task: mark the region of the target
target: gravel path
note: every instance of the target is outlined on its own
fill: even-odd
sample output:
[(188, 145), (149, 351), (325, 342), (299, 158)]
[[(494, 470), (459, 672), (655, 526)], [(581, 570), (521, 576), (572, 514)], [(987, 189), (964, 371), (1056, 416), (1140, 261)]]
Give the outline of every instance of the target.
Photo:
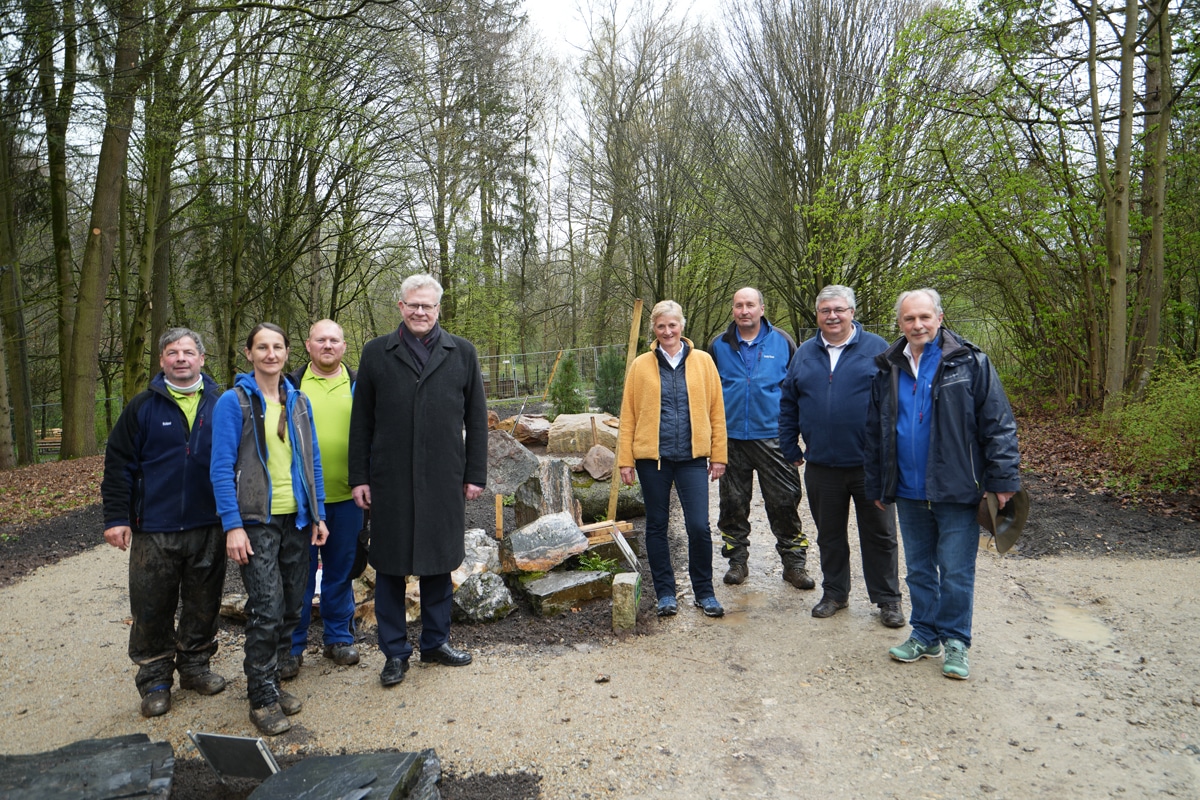
[[(1200, 797), (1200, 588), (1200, 563), (1194, 558), (1139, 560), (1118, 557), (1021, 559), (980, 553), (970, 682), (946, 681), (933, 660), (904, 665), (888, 660), (885, 650), (907, 634), (882, 628), (856, 573), (849, 611), (818, 621), (808, 614), (820, 591), (801, 593), (784, 583), (760, 510), (756, 521), (749, 581), (741, 587), (717, 586), (728, 616), (708, 621), (685, 597), (678, 617), (660, 622), (662, 633), (587, 646), (535, 648), (501, 645), (476, 653), (475, 665), (460, 669), (415, 665), (403, 685), (386, 692), (376, 682), (383, 656), (369, 648), (360, 667), (309, 663), (289, 689), (307, 701), (292, 732), (269, 743), (277, 754), (435, 747), (445, 767), (458, 774), (536, 771), (545, 798), (786, 798), (818, 793), (823, 797)], [(250, 734), (239, 638), (228, 636), (213, 666), (232, 681), (225, 693), (209, 699), (178, 691), (173, 712), (154, 721), (140, 718), (127, 656), (126, 554), (104, 546), (39, 570), (0, 593), (0, 753), (49, 750), (79, 739), (143, 732), (174, 745), (178, 757), (194, 756), (186, 730)]]

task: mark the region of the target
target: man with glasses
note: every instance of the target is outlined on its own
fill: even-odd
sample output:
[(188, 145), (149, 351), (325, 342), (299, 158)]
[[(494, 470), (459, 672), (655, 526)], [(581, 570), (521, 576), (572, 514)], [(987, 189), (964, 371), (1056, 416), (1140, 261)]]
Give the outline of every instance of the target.
[(823, 596), (810, 612), (814, 618), (828, 618), (848, 607), (851, 577), (848, 529), (850, 503), (854, 503), (865, 583), (870, 601), (879, 607), (881, 624), (895, 629), (906, 624), (900, 605), (897, 537), (892, 515), (875, 506), (865, 489), (863, 463), (868, 401), (872, 377), (877, 370), (874, 358), (888, 348), (885, 339), (867, 331), (854, 319), (856, 299), (852, 288), (830, 284), (817, 295), (816, 308), (819, 333), (801, 345), (783, 382), (779, 424), (783, 456), (796, 465), (806, 462), (805, 479), (821, 559)]
[(449, 645), (453, 589), (450, 573), (464, 561), (465, 502), (480, 497), (487, 480), (487, 414), (484, 387), (477, 352), (471, 342), (446, 332), (437, 324), (443, 288), (431, 275), (413, 275), (401, 284), (399, 306), (403, 321), (397, 330), (366, 343), (361, 354), (350, 425), (349, 480), (356, 504), (371, 511), (372, 536), (369, 561), (376, 571), (376, 609), (380, 648), (386, 660), (379, 679), (385, 688), (402, 682), (413, 650), (407, 636), (405, 597), (406, 575), (420, 576), (421, 617), (420, 660), (458, 667), (471, 663), (471, 655)]
[(798, 589), (814, 589), (815, 583), (806, 570), (808, 542), (802, 532), (798, 507), (803, 496), (797, 468), (782, 457), (779, 438), (780, 385), (796, 347), (790, 335), (771, 325), (765, 317), (762, 293), (749, 286), (735, 293), (732, 307), (733, 323), (708, 345), (722, 382), (727, 427), (728, 465), (719, 485), (720, 507), (718, 524), (723, 540), (722, 554), (730, 564), (723, 581), (727, 584), (741, 584), (748, 578), (749, 516), (753, 476), (756, 471), (769, 522), (783, 566), (783, 579)]

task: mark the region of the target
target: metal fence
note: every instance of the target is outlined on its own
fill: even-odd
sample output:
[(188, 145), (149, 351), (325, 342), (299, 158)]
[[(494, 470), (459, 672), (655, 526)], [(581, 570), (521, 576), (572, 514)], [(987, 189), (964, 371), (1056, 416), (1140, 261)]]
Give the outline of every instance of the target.
[(610, 349), (625, 353), (626, 345), (609, 345), (592, 347), (528, 353), (487, 356), (479, 356), (488, 400), (516, 399), (546, 394), (555, 366), (569, 355), (574, 355), (582, 380), (587, 385), (594, 384), (601, 354)]

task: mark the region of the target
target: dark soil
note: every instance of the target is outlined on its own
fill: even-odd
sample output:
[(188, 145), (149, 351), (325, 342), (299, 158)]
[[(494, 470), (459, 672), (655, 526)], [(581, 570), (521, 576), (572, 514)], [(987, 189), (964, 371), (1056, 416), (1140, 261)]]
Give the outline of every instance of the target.
[[(1077, 470), (1047, 468), (1047, 458), (1031, 458), (1025, 462), (1046, 471), (1023, 473), (1023, 480), (1032, 497), (1030, 519), (1013, 555), (1024, 559), (1069, 554), (1102, 557), (1111, 555), (1146, 558), (1194, 557), (1200, 550), (1200, 498), (1194, 495), (1158, 495), (1139, 498), (1140, 506), (1129, 497), (1117, 496), (1083, 478)], [(596, 601), (551, 619), (540, 618), (524, 605), (503, 621), (485, 625), (455, 624), (452, 635), (456, 646), (484, 652), (494, 647), (519, 645), (548, 650), (566, 645), (595, 642), (612, 638), (611, 613), (607, 603)], [(103, 543), (101, 507), (95, 505), (46, 520), (0, 526), (0, 586), (8, 585), (38, 568)], [(440, 787), (445, 798), (539, 798), (538, 776), (532, 774), (459, 776), (447, 771)], [(256, 784), (252, 780), (221, 785), (202, 761), (182, 760), (177, 763), (172, 798), (215, 798), (226, 800), (246, 797)], [(467, 525), (495, 533), (494, 500), (482, 498), (467, 505)], [(652, 592), (644, 594), (636, 633), (652, 635)], [(241, 588), (236, 570), (229, 570), (228, 589)], [(320, 642), (319, 623), (310, 632), (313, 645)], [(505, 509), (505, 528), (514, 525), (511, 509)], [(409, 632), (414, 639), (419, 635), (419, 625)]]

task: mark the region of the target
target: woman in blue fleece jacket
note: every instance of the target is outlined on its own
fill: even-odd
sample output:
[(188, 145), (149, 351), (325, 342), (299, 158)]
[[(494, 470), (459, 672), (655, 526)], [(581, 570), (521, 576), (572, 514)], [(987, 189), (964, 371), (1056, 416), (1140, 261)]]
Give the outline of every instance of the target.
[(252, 721), (263, 734), (275, 735), (291, 729), (287, 717), (301, 711), (302, 701), (280, 689), (278, 666), (280, 654), (291, 652), (291, 635), (299, 619), (308, 574), (309, 544), (322, 545), (327, 538), (320, 459), (309, 400), (284, 378), (289, 346), (285, 331), (271, 323), (260, 323), (250, 332), (244, 352), (254, 371), (236, 376), (234, 390), (223, 394), (214, 411), (210, 475), (219, 516), (226, 534), (226, 556), (238, 564), (248, 596), (244, 667)]

